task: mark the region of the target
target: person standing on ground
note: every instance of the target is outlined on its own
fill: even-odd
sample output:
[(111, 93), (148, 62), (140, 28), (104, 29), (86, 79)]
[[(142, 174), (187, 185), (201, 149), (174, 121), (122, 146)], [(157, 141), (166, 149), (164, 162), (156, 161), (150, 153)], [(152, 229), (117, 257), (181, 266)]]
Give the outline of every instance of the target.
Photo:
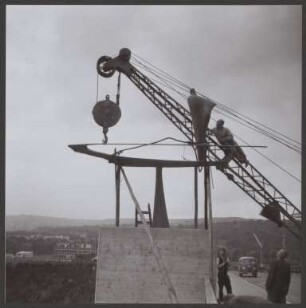
[(232, 290), (231, 283), (230, 279), (228, 275), (228, 271), (230, 263), (228, 256), (227, 258), (227, 253), (225, 248), (220, 248), (218, 252), (217, 263), (218, 273), (218, 277), (219, 297), (219, 301), (223, 303), (223, 291), (224, 285), (228, 294), (232, 294)]
[(271, 302), (285, 304), (286, 302), (286, 297), (288, 293), (290, 284), (291, 274), (290, 265), (287, 261), (288, 254), (285, 250), (281, 249), (276, 255), (277, 259), (271, 264), (266, 282), (266, 289), (268, 294), (267, 297)]

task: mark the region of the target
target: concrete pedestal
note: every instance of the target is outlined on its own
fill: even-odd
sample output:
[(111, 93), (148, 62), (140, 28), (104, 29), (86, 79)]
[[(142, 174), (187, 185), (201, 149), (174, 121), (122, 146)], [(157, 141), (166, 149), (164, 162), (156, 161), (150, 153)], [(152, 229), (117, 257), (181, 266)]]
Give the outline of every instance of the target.
[[(98, 253), (95, 303), (170, 303), (166, 285), (164, 284), (155, 258), (152, 252), (148, 238), (143, 228), (101, 228)], [(201, 229), (175, 229), (153, 228), (151, 230), (154, 241), (157, 245), (178, 298), (179, 303), (207, 303), (205, 287), (209, 278), (209, 244), (208, 231)]]

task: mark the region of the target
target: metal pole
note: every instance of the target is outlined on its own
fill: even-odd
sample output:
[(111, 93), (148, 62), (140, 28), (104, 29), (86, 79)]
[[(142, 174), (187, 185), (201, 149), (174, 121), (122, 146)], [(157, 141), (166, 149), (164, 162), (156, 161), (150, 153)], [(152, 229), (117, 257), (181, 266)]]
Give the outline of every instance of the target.
[(254, 232), (253, 235), (259, 247), (259, 257), (260, 261), (259, 259), (260, 268), (264, 267), (263, 266), (262, 261), (262, 250), (263, 246), (259, 239)]
[[(205, 230), (208, 230), (208, 209), (209, 195), (209, 191), (207, 191), (211, 188), (209, 187), (210, 183), (210, 168), (207, 166), (205, 166), (204, 169), (204, 190), (205, 188), (204, 195), (205, 199), (204, 210), (204, 224)], [(206, 163), (208, 160), (207, 151), (207, 147), (204, 147), (204, 159)], [(203, 142), (206, 143), (207, 141), (206, 135)]]
[(216, 289), (217, 275), (216, 271), (217, 267), (216, 260), (217, 259), (215, 246), (214, 232), (213, 225), (212, 208), (211, 187), (211, 183), (210, 170), (209, 168), (208, 177), (208, 187), (207, 185), (208, 191), (208, 211), (209, 227), (210, 225), (209, 231), (209, 235), (210, 255), (210, 280), (213, 287), (214, 292), (216, 293)]
[(116, 226), (119, 227), (120, 221), (120, 183), (121, 167), (116, 165), (115, 166), (115, 177), (116, 195)]
[(204, 226), (207, 231), (208, 229), (208, 195), (209, 177), (209, 169), (208, 167), (204, 167), (204, 196), (205, 200), (204, 205)]
[(194, 169), (194, 195), (195, 205), (194, 220), (194, 224), (196, 230), (198, 227), (198, 171), (196, 166)]

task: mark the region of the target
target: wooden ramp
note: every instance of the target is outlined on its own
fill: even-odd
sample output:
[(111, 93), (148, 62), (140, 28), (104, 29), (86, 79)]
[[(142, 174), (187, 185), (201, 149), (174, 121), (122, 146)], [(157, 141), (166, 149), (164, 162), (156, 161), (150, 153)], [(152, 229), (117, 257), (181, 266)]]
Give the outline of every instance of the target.
[[(95, 303), (171, 303), (168, 292), (149, 242), (147, 235), (142, 227), (134, 228), (101, 228), (98, 253), (96, 280)], [(204, 303), (208, 302), (205, 295), (209, 278), (209, 243), (208, 232), (202, 229), (186, 229), (152, 228), (151, 233), (160, 253), (173, 286), (179, 303)]]

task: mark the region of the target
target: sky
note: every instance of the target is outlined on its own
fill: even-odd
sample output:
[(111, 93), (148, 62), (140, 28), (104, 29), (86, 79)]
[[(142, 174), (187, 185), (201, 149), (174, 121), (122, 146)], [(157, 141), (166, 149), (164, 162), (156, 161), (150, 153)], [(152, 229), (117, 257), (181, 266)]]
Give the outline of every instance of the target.
[[(90, 219), (115, 218), (115, 191), (114, 166), (103, 160), (73, 152), (67, 145), (85, 143), (100, 143), (102, 139), (101, 128), (94, 122), (91, 111), (96, 102), (97, 88), (96, 60), (103, 55), (115, 56), (123, 46), (152, 63), (207, 96), (296, 140), (301, 142), (301, 74), (302, 52), (302, 6), (142, 6), (102, 6), (11, 6), (7, 6), (6, 121), (6, 215), (36, 215)], [(126, 77), (122, 75), (120, 105), (122, 116), (118, 124), (108, 131), (109, 142), (150, 142), (166, 137), (185, 138), (173, 125)], [(213, 216), (220, 217), (234, 216), (259, 219), (260, 206), (213, 168), (212, 172), (213, 186), (212, 190)], [(194, 218), (193, 169), (163, 170), (165, 195), (169, 218)], [(268, 146), (260, 151), (300, 179), (301, 175), (301, 156), (283, 146), (224, 117), (226, 127), (250, 144)], [(299, 208), (301, 203), (301, 184), (284, 173), (249, 147), (244, 150), (250, 162)], [(126, 173), (142, 207), (154, 202), (155, 173), (151, 168), (141, 169), (127, 168)], [(124, 153), (136, 157), (154, 157), (162, 159), (194, 159), (191, 150), (185, 147), (160, 147), (156, 146)], [(98, 78), (99, 100), (103, 100), (107, 94), (115, 101), (117, 79), (116, 75), (111, 79)], [(124, 182), (121, 184), (121, 218), (134, 218), (134, 206)], [(203, 171), (200, 175), (199, 215), (203, 218)], [(99, 150), (112, 154), (114, 146), (101, 146)], [(221, 116), (214, 110), (211, 117), (217, 120)], [(180, 103), (188, 108), (187, 102), (181, 99)]]

